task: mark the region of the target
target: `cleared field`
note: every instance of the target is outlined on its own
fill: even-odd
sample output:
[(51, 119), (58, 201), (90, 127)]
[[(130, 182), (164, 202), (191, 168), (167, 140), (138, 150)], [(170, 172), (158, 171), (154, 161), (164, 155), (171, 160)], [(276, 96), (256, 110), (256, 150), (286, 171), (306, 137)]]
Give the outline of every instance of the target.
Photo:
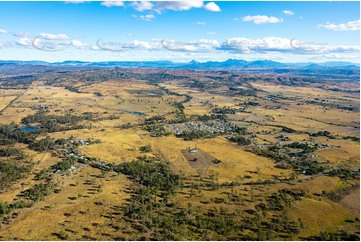
[(200, 149), (193, 149), (189, 148), (188, 150), (182, 150), (181, 152), (185, 157), (193, 168), (200, 171), (202, 176), (206, 176), (208, 170), (210, 166), (213, 166), (217, 164), (217, 160), (212, 156)]

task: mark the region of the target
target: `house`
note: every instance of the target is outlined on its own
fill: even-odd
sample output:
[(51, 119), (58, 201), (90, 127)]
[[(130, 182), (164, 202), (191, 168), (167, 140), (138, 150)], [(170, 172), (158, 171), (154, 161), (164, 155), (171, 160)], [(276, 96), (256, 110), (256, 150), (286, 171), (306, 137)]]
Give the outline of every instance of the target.
[(190, 148), (187, 150), (191, 153), (198, 153), (199, 152), (196, 148), (192, 149), (194, 148)]

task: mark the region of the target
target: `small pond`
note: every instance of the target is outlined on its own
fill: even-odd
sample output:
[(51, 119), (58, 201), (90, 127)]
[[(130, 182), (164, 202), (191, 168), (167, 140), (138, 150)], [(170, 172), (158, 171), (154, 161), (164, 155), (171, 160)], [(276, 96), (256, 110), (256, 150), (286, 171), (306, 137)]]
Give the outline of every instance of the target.
[(24, 126), (26, 127), (22, 127), (18, 129), (16, 130), (18, 131), (34, 131), (39, 130), (39, 128), (35, 126)]
[(129, 114), (134, 114), (140, 116), (145, 116), (147, 115), (141, 112), (135, 111), (125, 111)]

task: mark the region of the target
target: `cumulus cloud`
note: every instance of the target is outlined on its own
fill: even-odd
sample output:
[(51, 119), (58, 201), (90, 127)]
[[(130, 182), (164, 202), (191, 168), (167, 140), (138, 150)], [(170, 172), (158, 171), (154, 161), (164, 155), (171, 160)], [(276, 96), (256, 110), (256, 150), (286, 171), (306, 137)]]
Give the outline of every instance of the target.
[(40, 33), (37, 37), (39, 38), (53, 40), (65, 40), (70, 38), (65, 34), (54, 34), (44, 33)]
[(205, 34), (209, 35), (215, 35), (217, 33), (212, 31)]
[(114, 7), (122, 7), (124, 6), (124, 2), (122, 1), (105, 1), (101, 2), (102, 7), (103, 6), (110, 7), (116, 6)]
[(70, 42), (72, 46), (79, 48), (81, 48), (86, 46), (88, 45), (78, 40), (73, 40)]
[(203, 1), (195, 0), (191, 0), (187, 1), (161, 1), (156, 3), (155, 11), (156, 9), (159, 13), (160, 12), (164, 10), (169, 10), (180, 11), (189, 10), (193, 8), (202, 8), (203, 6)]
[(293, 11), (289, 10), (284, 10), (281, 12), (287, 15), (294, 15), (295, 13)]
[(254, 39), (242, 38), (232, 38), (228, 39), (223, 43), (222, 48), (224, 50), (236, 51), (245, 53), (256, 52), (262, 53), (263, 52), (276, 52), (300, 54), (323, 53), (321, 54), (330, 53), (343, 53), (347, 52), (354, 53), (361, 51), (359, 46), (334, 45), (330, 45), (326, 43), (322, 43), (305, 41), (280, 37), (265, 37), (263, 38)]
[[(153, 11), (159, 14), (166, 10), (180, 11), (184, 11), (189, 10), (193, 8), (203, 8), (209, 11), (217, 12), (221, 11), (220, 7), (214, 2), (210, 2), (205, 5), (203, 1), (199, 0), (185, 0), (181, 1), (159, 1), (155, 2), (147, 1), (134, 1), (126, 4), (127, 6), (131, 7), (140, 12), (144, 11), (149, 10)], [(100, 5), (108, 7), (119, 6), (125, 6), (125, 1), (120, 0), (118, 1), (111, 0), (113, 1), (103, 1)]]
[(162, 40), (162, 45), (165, 49), (173, 51), (181, 51), (188, 52), (186, 51), (199, 52), (206, 52), (210, 51), (215, 50), (221, 46), (219, 42), (217, 40), (211, 39), (201, 39), (201, 40), (185, 42), (178, 42), (174, 40)]
[(139, 11), (152, 10), (154, 6), (151, 2), (147, 1), (136, 1), (138, 2), (133, 2), (130, 4), (135, 10)]
[(143, 15), (139, 16), (140, 19), (144, 21), (150, 21), (155, 18), (155, 15), (153, 14), (145, 14), (147, 15)]
[(245, 22), (252, 22), (256, 24), (276, 23), (279, 23), (284, 21), (282, 20), (284, 19), (271, 16), (261, 15), (252, 16), (248, 15), (249, 16), (245, 16), (241, 19)]
[(118, 51), (145, 51), (161, 51), (187, 53), (211, 53), (215, 54), (218, 53), (231, 54), (235, 56), (246, 54), (251, 54), (256, 56), (261, 55), (275, 55), (281, 57), (285, 55), (290, 54), (297, 56), (316, 56), (330, 54), (337, 54), (342, 56), (351, 55), (359, 55), (360, 47), (356, 45), (332, 45), (325, 43), (311, 42), (274, 36), (253, 39), (242, 37), (231, 38), (227, 39), (222, 43), (215, 39), (202, 39), (190, 41), (179, 41), (168, 39), (154, 39), (150, 41), (134, 40), (125, 42), (99, 41), (97, 43), (97, 47), (86, 46), (88, 48), (93, 50)]
[(15, 44), (22, 46), (31, 46), (32, 44), (32, 40), (28, 38), (21, 38), (17, 41), (15, 41)]
[(141, 41), (135, 40), (133, 41), (128, 43), (124, 45), (125, 48), (140, 49), (159, 49), (160, 46), (155, 44), (154, 42)]
[(4, 34), (8, 33), (8, 31), (4, 29), (0, 29), (0, 34)]
[[(133, 18), (139, 19), (143, 21), (150, 21), (155, 18), (155, 15), (151, 13), (152, 14), (138, 15), (140, 16), (136, 15), (132, 15)], [(129, 37), (129, 34), (128, 35)]]
[(194, 41), (182, 42), (174, 40), (164, 39), (154, 39), (150, 41), (146, 41), (136, 40), (126, 42), (108, 41), (99, 40), (97, 43), (98, 48), (95, 48), (95, 50), (117, 51), (136, 50), (162, 51), (168, 51), (191, 52), (205, 52), (214, 51), (222, 45), (216, 40), (208, 39), (202, 39)]
[(206, 4), (204, 8), (209, 11), (217, 12), (221, 11), (220, 7), (215, 3), (214, 2), (210, 2)]
[(327, 22), (326, 24), (320, 24), (319, 23), (318, 28), (324, 28), (335, 31), (355, 31), (360, 30), (360, 20), (355, 20), (357, 21), (350, 21), (346, 23), (340, 24), (336, 24)]
[(195, 22), (195, 24), (200, 25), (206, 25), (207, 23), (206, 22), (198, 21), (199, 22)]
[(324, 54), (326, 55), (321, 55), (317, 58), (324, 59), (328, 60), (331, 59), (336, 60), (334, 59), (341, 60), (347, 60), (347, 61), (351, 60), (355, 60), (356, 61), (360, 59), (359, 55), (347, 55), (341, 54), (343, 55), (339, 54)]
[(82, 49), (90, 49), (90, 48), (87, 44), (75, 39), (69, 40), (48, 39), (38, 38), (36, 38), (31, 41), (32, 46), (36, 49), (43, 51), (48, 51), (52, 52), (55, 51), (59, 51), (71, 48)]

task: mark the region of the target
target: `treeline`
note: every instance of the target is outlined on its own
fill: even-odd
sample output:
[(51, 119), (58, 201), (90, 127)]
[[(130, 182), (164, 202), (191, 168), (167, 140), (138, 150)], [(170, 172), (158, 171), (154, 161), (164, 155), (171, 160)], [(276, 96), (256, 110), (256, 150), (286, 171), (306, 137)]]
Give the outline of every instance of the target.
[(37, 184), (33, 187), (24, 191), (23, 193), (23, 197), (27, 199), (29, 199), (35, 202), (38, 201), (42, 200), (44, 197), (54, 192), (55, 187), (56, 187), (54, 183), (50, 182), (46, 182), (48, 183), (43, 183)]
[(236, 109), (228, 107), (224, 107), (220, 108), (216, 108), (212, 109), (212, 113), (220, 115), (230, 114), (234, 114), (238, 111)]
[(239, 145), (243, 146), (251, 144), (251, 140), (242, 136), (241, 136), (237, 135), (239, 136), (234, 136), (228, 137), (228, 139), (229, 141), (237, 143)]
[(7, 157), (19, 155), (22, 157), (24, 156), (24, 154), (20, 149), (11, 147), (0, 147), (0, 157)]
[(342, 165), (329, 171), (328, 174), (330, 176), (336, 176), (343, 180), (354, 179), (359, 179), (360, 177), (360, 170), (353, 170), (350, 168), (346, 166)]
[(149, 134), (153, 137), (158, 137), (170, 135), (171, 133), (170, 131), (166, 130), (163, 124), (159, 124), (155, 123), (157, 124), (151, 124), (143, 126), (142, 128), (147, 131), (151, 133)]
[(88, 120), (94, 121), (95, 117), (93, 113), (88, 112), (84, 113), (80, 116), (71, 114), (59, 115), (50, 115), (45, 112), (39, 112), (33, 115), (29, 115), (22, 119), (22, 123), (26, 125), (33, 123), (40, 124), (42, 132), (56, 132), (69, 130), (74, 129), (81, 129), (87, 127), (83, 125), (77, 125), (77, 123), (81, 121)]
[(76, 158), (74, 157), (70, 157), (68, 158), (67, 158), (60, 162), (52, 166), (51, 165), (51, 170), (56, 171), (61, 170), (59, 171), (64, 171), (68, 170), (74, 165), (75, 161)]
[(55, 147), (55, 142), (48, 136), (45, 138), (40, 140), (34, 141), (33, 142), (29, 144), (29, 148), (34, 150), (37, 151), (42, 151), (53, 150)]
[[(279, 212), (290, 206), (291, 202), (299, 198), (302, 195), (288, 190), (281, 191), (274, 196), (270, 196), (268, 204), (258, 204), (255, 211), (250, 209), (243, 211), (235, 208), (231, 211), (224, 207), (218, 205), (203, 209), (196, 207), (190, 202), (184, 207), (180, 206), (171, 195), (180, 188), (185, 189), (186, 186), (183, 186), (182, 177), (172, 172), (168, 164), (151, 158), (142, 158), (137, 160), (119, 165), (119, 171), (124, 174), (128, 175), (137, 185), (127, 205), (121, 208), (121, 216), (117, 218), (120, 221), (127, 221), (132, 229), (133, 240), (263, 240), (292, 239), (300, 230), (300, 226), (298, 222), (291, 221), (285, 214), (279, 214)], [(127, 237), (118, 236), (115, 240), (122, 240), (127, 239)], [(267, 211), (273, 211), (270, 218)], [(219, 203), (215, 199), (214, 203)]]
[(13, 145), (18, 142), (28, 144), (32, 142), (35, 138), (37, 133), (36, 131), (28, 132), (21, 132), (16, 130), (20, 127), (15, 123), (13, 122), (9, 124), (0, 124), (0, 145)]
[(94, 114), (89, 112), (85, 112), (82, 116), (79, 116), (71, 114), (59, 115), (49, 115), (45, 112), (40, 112), (33, 115), (29, 115), (26, 117), (22, 119), (22, 123), (26, 124), (27, 125), (31, 123), (39, 123), (43, 125), (46, 125), (47, 123), (68, 124), (74, 124), (80, 121), (87, 120), (93, 120), (94, 118)]
[(303, 150), (302, 153), (308, 153), (316, 151), (318, 149), (317, 145), (313, 145), (313, 146), (307, 143), (296, 142), (292, 142), (291, 144), (284, 145), (284, 147), (286, 147), (296, 149), (301, 149)]
[(152, 159), (148, 160), (143, 159), (139, 159), (130, 162), (122, 163), (119, 167), (119, 171), (124, 174), (130, 176), (143, 186), (156, 189), (170, 194), (174, 193), (177, 188), (179, 188), (182, 179), (180, 175), (173, 173), (170, 168), (168, 163), (163, 162)]
[(360, 241), (360, 236), (357, 234), (352, 234), (346, 231), (342, 230), (335, 232), (331, 232), (325, 231), (321, 232), (320, 235), (315, 236), (311, 236), (307, 238), (304, 238), (308, 241)]
[(29, 172), (30, 172), (32, 167), (29, 165), (22, 165), (15, 163), (17, 162), (9, 161), (0, 161), (0, 189), (2, 189), (12, 183), (18, 180), (26, 177)]

